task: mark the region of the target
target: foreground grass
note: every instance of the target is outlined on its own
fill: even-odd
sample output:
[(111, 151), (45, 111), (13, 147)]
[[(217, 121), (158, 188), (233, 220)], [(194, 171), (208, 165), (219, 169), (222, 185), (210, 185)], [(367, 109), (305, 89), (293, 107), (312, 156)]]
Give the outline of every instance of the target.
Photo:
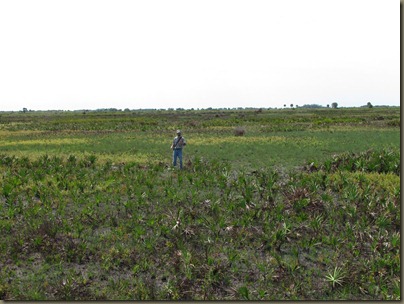
[(247, 170), (219, 160), (196, 157), (188, 159), (185, 171), (172, 170), (167, 163), (159, 161), (144, 165), (137, 162), (113, 163), (107, 160), (99, 161), (97, 155), (59, 157), (46, 155), (35, 158), (1, 155), (0, 198), (0, 249), (4, 254), (0, 258), (0, 298), (7, 300), (108, 300), (216, 299), (279, 300), (283, 299), (322, 300), (348, 299), (353, 300), (400, 300), (400, 153), (396, 148), (355, 153), (341, 153), (322, 162), (318, 161), (298, 170), (268, 168)]

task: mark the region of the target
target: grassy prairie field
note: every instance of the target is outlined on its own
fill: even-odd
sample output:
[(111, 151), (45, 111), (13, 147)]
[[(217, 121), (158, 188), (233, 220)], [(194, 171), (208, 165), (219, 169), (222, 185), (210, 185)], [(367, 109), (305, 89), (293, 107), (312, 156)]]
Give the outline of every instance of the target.
[[(0, 290), (0, 298), (6, 300), (199, 300), (340, 300), (401, 300), (400, 233), (400, 171), (400, 107), (376, 107), (371, 108), (254, 110), (193, 110), (107, 111), (0, 113), (0, 242)], [(177, 129), (181, 129), (187, 142), (184, 152), (184, 170), (172, 169), (170, 145)]]
[[(4, 114), (0, 116), (0, 149), (8, 154), (33, 157), (45, 154), (62, 156), (92, 154), (103, 160), (150, 163), (155, 162), (169, 163), (171, 157), (169, 147), (176, 129), (181, 128), (188, 142), (185, 158), (199, 157), (229, 161), (236, 167), (242, 166), (252, 168), (279, 165), (283, 167), (299, 166), (310, 160), (324, 160), (334, 153), (361, 151), (392, 146), (399, 147), (400, 123), (399, 108), (354, 108), (350, 109), (311, 109), (248, 111), (148, 111), (126, 112), (42, 112)], [(236, 127), (245, 130), (245, 136), (235, 136)]]

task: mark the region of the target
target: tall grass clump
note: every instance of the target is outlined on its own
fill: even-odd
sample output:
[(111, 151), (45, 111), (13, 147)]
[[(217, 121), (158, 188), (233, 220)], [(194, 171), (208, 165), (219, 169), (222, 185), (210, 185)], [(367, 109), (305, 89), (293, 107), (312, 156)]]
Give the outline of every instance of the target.
[(392, 173), (400, 176), (401, 169), (400, 162), (400, 150), (391, 148), (389, 149), (384, 149), (380, 151), (374, 150), (369, 150), (365, 152), (357, 153), (349, 153), (349, 152), (336, 155), (331, 159), (327, 161), (322, 165), (321, 169), (325, 170), (328, 172), (334, 172), (338, 170), (348, 171), (352, 172), (357, 171), (371, 173), (371, 172), (380, 173)]

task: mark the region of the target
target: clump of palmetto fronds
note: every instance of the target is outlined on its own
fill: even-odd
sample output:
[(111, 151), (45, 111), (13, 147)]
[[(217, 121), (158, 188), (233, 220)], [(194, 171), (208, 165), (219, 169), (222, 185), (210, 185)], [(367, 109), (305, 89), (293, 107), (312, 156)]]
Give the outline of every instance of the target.
[[(264, 300), (327, 300), (346, 299), (355, 300), (400, 299), (400, 178), (395, 173), (396, 155), (378, 151), (390, 162), (383, 167), (388, 173), (345, 170), (347, 164), (353, 164), (343, 155), (332, 159), (343, 159), (333, 170), (295, 171), (282, 174), (271, 168), (235, 170), (228, 162), (195, 158), (181, 171), (173, 171), (163, 163), (148, 164), (100, 162), (95, 155), (79, 157), (72, 155), (67, 158), (43, 156), (37, 159), (0, 155), (0, 203), (1, 248), (4, 253), (0, 258), (0, 295), (3, 299), (34, 300), (229, 300), (233, 299)], [(327, 161), (317, 167), (325, 168)]]

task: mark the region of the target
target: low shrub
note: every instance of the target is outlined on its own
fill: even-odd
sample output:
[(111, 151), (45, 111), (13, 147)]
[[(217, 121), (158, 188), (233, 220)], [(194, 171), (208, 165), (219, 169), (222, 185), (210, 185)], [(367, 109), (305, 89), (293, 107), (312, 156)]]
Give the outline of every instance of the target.
[(236, 127), (234, 130), (235, 137), (236, 136), (244, 136), (246, 131), (245, 128), (241, 127)]

